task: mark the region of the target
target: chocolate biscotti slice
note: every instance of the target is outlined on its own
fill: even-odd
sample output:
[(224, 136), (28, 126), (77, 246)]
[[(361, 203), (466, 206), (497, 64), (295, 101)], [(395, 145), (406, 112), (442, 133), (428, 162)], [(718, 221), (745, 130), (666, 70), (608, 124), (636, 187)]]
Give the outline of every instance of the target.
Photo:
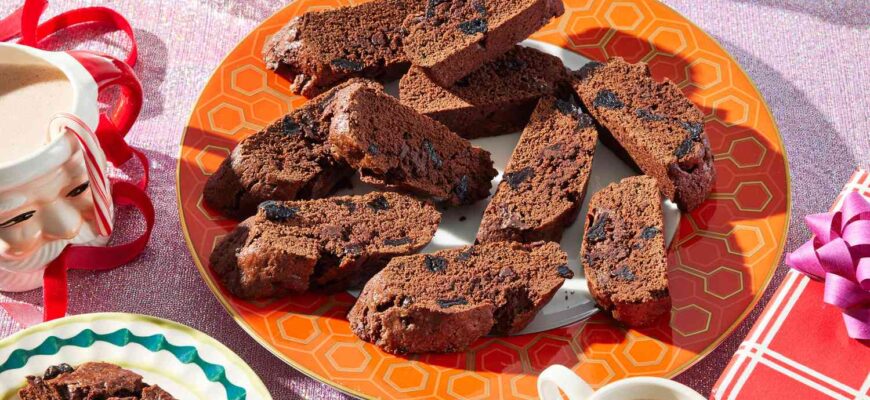
[(526, 326), (572, 273), (566, 264), (568, 258), (556, 243), (543, 243), (525, 244), (501, 242), (440, 251), (436, 253), (395, 258), (367, 283), (348, 317), (353, 332), (362, 339), (375, 344), (385, 351), (394, 354), (461, 351), (478, 338), (489, 333), (506, 334), (518, 332)]
[(404, 39), (404, 50), (413, 65), (421, 68), (436, 82), (442, 86), (449, 87), (481, 66), (505, 53), (518, 43), (548, 23), (553, 18), (564, 14), (564, 6), (560, 0), (429, 0), (425, 10), (410, 15), (404, 23), (408, 33)]
[(669, 294), (664, 226), (660, 194), (655, 179), (647, 176), (637, 176), (623, 179), (594, 194), (590, 201), (581, 253), (581, 259), (590, 292), (601, 308), (611, 312), (615, 319), (631, 327), (643, 327), (651, 324), (670, 311), (671, 303)]
[(495, 195), (487, 206), (477, 236), (477, 242), (508, 241), (528, 242), (542, 241), (559, 241), (565, 228), (575, 220), (578, 208), (584, 197), (598, 136), (593, 120), (572, 102), (547, 96), (540, 100), (512, 155)]
[(569, 81), (569, 74), (560, 59), (535, 49), (521, 46), (514, 46), (511, 50), (448, 87), (443, 87), (437, 83), (419, 67), (412, 67), (399, 83), (401, 102), (438, 121), (462, 136), (469, 139), (511, 133), (521, 130), (527, 123), (537, 101), (544, 95), (554, 95), (560, 92)]
[(338, 82), (349, 77), (358, 77), (395, 79), (407, 70), (409, 63), (402, 49), (403, 22), (408, 15), (423, 9), (425, 2), (418, 0), (376, 0), (365, 4), (318, 12), (309, 12), (292, 20), (265, 43), (264, 58), (268, 68), (289, 76), (291, 80), (290, 91), (308, 97), (315, 96)]
[(674, 83), (668, 80), (659, 83), (653, 79), (646, 64), (631, 64), (618, 57), (604, 64), (590, 63), (575, 74), (575, 89), (592, 116), (611, 133), (621, 147), (645, 174), (656, 178), (663, 195), (674, 201), (682, 210), (689, 211), (700, 205), (710, 194), (716, 176), (713, 163), (713, 156), (704, 126), (703, 114)]
[(292, 200), (324, 197), (333, 192), (340, 183), (355, 172), (345, 162), (335, 159), (331, 154), (327, 143), (329, 122), (324, 115), (324, 110), (338, 91), (356, 87), (369, 87), (375, 90), (381, 88), (376, 82), (354, 78), (319, 96), (257, 133), (243, 140), (207, 181), (203, 194), (206, 204), (229, 217), (243, 219), (254, 214), (259, 204), (268, 200)]
[(406, 195), (376, 192), (360, 196), (347, 196), (305, 201), (267, 202), (260, 206), (257, 214), (241, 224), (217, 244), (210, 258), (210, 265), (229, 291), (240, 298), (251, 299), (272, 298), (305, 291), (311, 288), (330, 291), (342, 290), (359, 285), (385, 265), (393, 257), (415, 253), (431, 240), (440, 222), (440, 215), (434, 206)]
[[(18, 391), (18, 397), (23, 400), (98, 399), (127, 399), (131, 400), (144, 399), (175, 400), (172, 396), (157, 386), (150, 386), (143, 382), (142, 376), (113, 364), (102, 362), (89, 362), (74, 368), (66, 363), (49, 367), (42, 376), (28, 376), (26, 386)], [(154, 396), (160, 394), (159, 398)]]
[(359, 170), (363, 181), (375, 185), (408, 192), (431, 198), (437, 202), (448, 205), (466, 205), (488, 197), (492, 179), (497, 175), (489, 152), (473, 146), (467, 141), (437, 122), (400, 103), (397, 99), (383, 92), (363, 87), (358, 87), (352, 90), (344, 90), (337, 94), (332, 106), (332, 120), (329, 139), (332, 153)]

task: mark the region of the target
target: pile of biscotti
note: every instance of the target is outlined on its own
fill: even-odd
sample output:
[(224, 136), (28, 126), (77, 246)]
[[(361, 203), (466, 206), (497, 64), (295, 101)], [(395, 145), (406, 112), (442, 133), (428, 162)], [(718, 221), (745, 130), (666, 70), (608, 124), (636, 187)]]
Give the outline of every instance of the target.
[[(716, 178), (702, 114), (671, 81), (655, 82), (646, 66), (615, 59), (569, 72), (558, 58), (516, 44), (564, 13), (562, 0), (376, 0), (366, 4), (297, 16), (267, 42), (263, 55), (267, 66), (290, 80), (293, 92), (311, 97), (311, 101), (241, 142), (206, 184), (203, 197), (210, 207), (242, 222), (215, 247), (209, 262), (228, 290), (240, 298), (257, 299), (291, 295), (308, 290), (336, 291), (365, 285), (348, 318), (355, 334), (393, 354), (461, 351), (482, 335), (518, 333), (573, 274), (558, 243), (565, 228), (573, 223), (584, 198), (598, 136), (636, 165), (645, 175), (626, 179), (595, 194), (591, 199), (581, 258), (590, 289), (601, 307), (629, 326), (649, 325), (670, 310), (661, 195), (688, 211), (705, 201)], [(524, 130), (485, 213), (474, 246), (416, 255), (432, 238), (441, 220), (438, 208), (464, 206), (489, 198), (495, 171), (489, 152), (472, 145), (468, 139), (509, 133)], [(354, 174), (381, 191), (359, 196), (329, 197)], [(399, 99), (386, 94), (378, 81), (400, 78)]]

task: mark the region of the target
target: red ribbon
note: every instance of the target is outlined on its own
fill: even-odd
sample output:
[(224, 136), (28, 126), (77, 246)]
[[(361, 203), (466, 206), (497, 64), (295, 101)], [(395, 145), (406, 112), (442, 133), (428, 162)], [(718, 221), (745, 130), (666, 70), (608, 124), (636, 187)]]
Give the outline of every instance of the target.
[(138, 56), (138, 47), (132, 27), (124, 17), (112, 9), (101, 7), (93, 7), (77, 9), (62, 13), (52, 18), (40, 25), (38, 21), (48, 6), (48, 0), (25, 0), (24, 5), (8, 16), (0, 20), (0, 41), (7, 41), (20, 36), (19, 44), (39, 48), (42, 41), (46, 38), (60, 31), (73, 27), (88, 24), (106, 27), (121, 31), (131, 40), (131, 49), (124, 61), (131, 67), (135, 66)]
[[(118, 128), (100, 131), (99, 142), (109, 161), (119, 167), (134, 156), (143, 167), (143, 175), (139, 182), (133, 183), (118, 181), (112, 183), (112, 200), (118, 206), (130, 205), (137, 208), (146, 222), (146, 230), (138, 237), (129, 243), (108, 247), (68, 246), (60, 256), (49, 264), (44, 274), (44, 300), (43, 319), (47, 321), (62, 317), (67, 313), (68, 303), (67, 270), (72, 269), (102, 271), (113, 269), (128, 263), (138, 256), (147, 246), (154, 226), (155, 216), (152, 202), (145, 191), (150, 177), (148, 159), (145, 154), (128, 146)], [(113, 10), (102, 7), (82, 8), (65, 12), (39, 25), (39, 19), (48, 6), (48, 0), (25, 0), (24, 5), (0, 21), (0, 41), (7, 41), (20, 36), (19, 44), (38, 48), (44, 39), (67, 28), (87, 24), (103, 26), (124, 32), (131, 42), (131, 50), (124, 61), (131, 67), (135, 65), (138, 55), (138, 48), (131, 25), (125, 18)], [(7, 303), (2, 308), (25, 327), (31, 323), (15, 316), (21, 304)], [(100, 125), (114, 125), (107, 117), (101, 116)]]

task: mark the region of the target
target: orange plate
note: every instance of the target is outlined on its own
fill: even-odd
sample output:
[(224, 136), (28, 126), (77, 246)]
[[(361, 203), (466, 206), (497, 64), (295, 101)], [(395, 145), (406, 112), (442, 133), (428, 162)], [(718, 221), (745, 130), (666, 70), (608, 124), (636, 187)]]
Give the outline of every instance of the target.
[(713, 39), (676, 12), (655, 1), (630, 0), (624, 1), (566, 0), (566, 14), (542, 29), (532, 38), (567, 48), (596, 61), (619, 55), (631, 62), (646, 61), (657, 79), (671, 78), (704, 110), (719, 177), (710, 200), (683, 219), (670, 258), (673, 307), (671, 320), (651, 329), (627, 330), (615, 325), (604, 315), (543, 333), (515, 337), (479, 339), (467, 353), (402, 357), (392, 356), (354, 337), (344, 317), (355, 299), (346, 294), (327, 296), (309, 294), (269, 302), (245, 302), (228, 295), (205, 265), (215, 241), (236, 224), (211, 213), (202, 206), (202, 189), (206, 180), (237, 142), (307, 100), (289, 94), (288, 82), (265, 69), (260, 54), (265, 40), (292, 17), (310, 10), (350, 5), (358, 1), (334, 0), (297, 0), (259, 26), (232, 51), (209, 81), (195, 107), (184, 136), (178, 168), (178, 192), (183, 229), (198, 269), (216, 296), (246, 331), (281, 359), (310, 376), (357, 396), (392, 398), (458, 397), (463, 398), (536, 398), (535, 381), (538, 372), (552, 364), (568, 365), (594, 386), (635, 375), (674, 376), (710, 352), (741, 322), (763, 293), (782, 253), (790, 211), (789, 177), (783, 144), (768, 108), (745, 72)]

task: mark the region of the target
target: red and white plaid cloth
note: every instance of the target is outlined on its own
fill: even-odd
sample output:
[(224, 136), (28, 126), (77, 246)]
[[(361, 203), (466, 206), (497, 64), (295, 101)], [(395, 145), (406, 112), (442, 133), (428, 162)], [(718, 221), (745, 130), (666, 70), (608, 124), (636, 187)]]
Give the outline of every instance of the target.
[[(824, 283), (813, 280), (794, 270), (790, 270), (779, 288), (732, 359), (712, 391), (711, 399), (844, 399), (870, 399), (870, 344), (849, 338), (843, 322), (842, 310), (823, 301)], [(870, 199), (870, 172), (858, 169), (836, 201), (833, 210), (841, 208), (844, 195), (850, 192), (858, 192)]]

